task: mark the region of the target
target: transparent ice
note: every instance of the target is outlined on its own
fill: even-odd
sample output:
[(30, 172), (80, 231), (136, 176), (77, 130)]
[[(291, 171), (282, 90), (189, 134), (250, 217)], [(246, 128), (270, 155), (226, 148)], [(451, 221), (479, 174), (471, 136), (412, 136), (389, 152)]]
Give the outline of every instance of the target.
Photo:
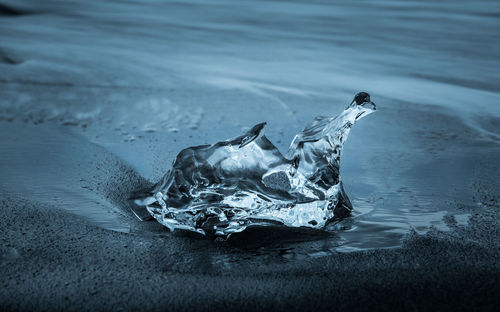
[(153, 189), (148, 196), (134, 200), (136, 205), (145, 207), (156, 220), (171, 230), (180, 229), (195, 231), (205, 235), (226, 237), (233, 233), (242, 231), (250, 225), (282, 224), (293, 227), (308, 227), (320, 229), (330, 222), (350, 215), (352, 206), (343, 188), (339, 171), (341, 151), (351, 128), (357, 120), (375, 111), (375, 106), (367, 93), (361, 92), (356, 95), (351, 103), (342, 113), (335, 117), (317, 117), (303, 130), (295, 136), (286, 155), (282, 154), (264, 135), (265, 123), (260, 123), (243, 135), (234, 139), (213, 144), (186, 148), (177, 155), (172, 168)]

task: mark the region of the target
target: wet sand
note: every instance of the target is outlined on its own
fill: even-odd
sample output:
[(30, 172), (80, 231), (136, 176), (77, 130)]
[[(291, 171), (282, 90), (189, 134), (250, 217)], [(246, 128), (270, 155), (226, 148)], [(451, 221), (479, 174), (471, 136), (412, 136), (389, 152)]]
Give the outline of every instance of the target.
[[(371, 310), (480, 311), (495, 310), (499, 303), (500, 254), (499, 241), (500, 168), (497, 164), (497, 153), (483, 154), (473, 167), (473, 177), (468, 181), (475, 205), (471, 207), (456, 200), (449, 203), (458, 214), (447, 214), (442, 218), (446, 228), (433, 227), (421, 233), (411, 230), (401, 239), (398, 234), (394, 239), (399, 247), (377, 249), (376, 241), (380, 240), (381, 247), (387, 246), (390, 237), (371, 229), (323, 234), (277, 230), (253, 229), (228, 242), (215, 242), (183, 233), (170, 233), (156, 222), (140, 222), (129, 212), (127, 199), (130, 193), (149, 184), (136, 170), (101, 146), (83, 141), (81, 135), (71, 135), (65, 151), (54, 150), (54, 144), (44, 140), (43, 148), (33, 142), (27, 145), (16, 143), (34, 134), (33, 125), (13, 122), (2, 125), (2, 133), (9, 133), (10, 140), (4, 138), (3, 158), (13, 168), (10, 172), (4, 164), (2, 171), (8, 173), (22, 167), (31, 168), (31, 177), (40, 188), (20, 187), (28, 179), (19, 176), (2, 182), (0, 218), (0, 307), (8, 311), (129, 310), (278, 310)], [(361, 242), (364, 234), (371, 248), (360, 251), (341, 247)], [(25, 151), (35, 147), (40, 157), (30, 161), (15, 156), (22, 155), (22, 146)], [(66, 192), (74, 185), (79, 185), (77, 195)], [(342, 239), (350, 233), (354, 236), (350, 240)], [(86, 213), (81, 214), (82, 207), (87, 207)], [(50, 124), (43, 127), (50, 133)], [(465, 222), (457, 216), (466, 215)], [(54, 142), (63, 139), (52, 136)], [(6, 181), (13, 184), (10, 190)]]
[(277, 241), (272, 248), (242, 249), (222, 243), (171, 235), (153, 235), (129, 234), (104, 230), (87, 224), (82, 219), (43, 205), (34, 205), (2, 193), (0, 222), (2, 247), (0, 262), (1, 286), (0, 307), (9, 311), (152, 310), (275, 310), (279, 311), (358, 310), (479, 311), (496, 310), (499, 303), (499, 217), (495, 207), (490, 207), (480, 214), (473, 215), (467, 227), (457, 226), (452, 233), (429, 232), (425, 235), (409, 234), (401, 248), (349, 253), (322, 254), (299, 257), (280, 249)]
[[(38, 311), (45, 310), (271, 310), (495, 310), (499, 303), (500, 256), (499, 215), (500, 201), (500, 99), (497, 34), (499, 5), (492, 2), (376, 2), (353, 1), (348, 3), (284, 2), (229, 4), (222, 0), (207, 4), (165, 2), (69, 1), (2, 1), (0, 8), (0, 291), (0, 310)], [(296, 133), (316, 115), (336, 115), (361, 89), (370, 92), (378, 111), (354, 126), (342, 156), (341, 170), (346, 190), (354, 206), (354, 215), (327, 232), (275, 229), (251, 229), (227, 242), (214, 242), (186, 233), (170, 233), (156, 222), (139, 222), (131, 213), (128, 199), (133, 192), (153, 184), (168, 170), (176, 154), (184, 147), (210, 143), (237, 136), (256, 123), (268, 121), (266, 134), (283, 152)]]

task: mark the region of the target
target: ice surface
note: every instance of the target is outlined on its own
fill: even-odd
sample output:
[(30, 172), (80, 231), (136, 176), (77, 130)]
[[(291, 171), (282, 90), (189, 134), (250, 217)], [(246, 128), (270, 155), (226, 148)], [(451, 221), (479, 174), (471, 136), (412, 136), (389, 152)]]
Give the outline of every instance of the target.
[(361, 118), (373, 112), (375, 107), (367, 93), (361, 92), (354, 97), (352, 102), (342, 113), (335, 117), (318, 117), (293, 139), (286, 157), (264, 135), (265, 123), (257, 124), (245, 134), (234, 139), (213, 144), (186, 148), (178, 154), (172, 168), (154, 188), (150, 196), (135, 200), (137, 205), (144, 206), (155, 219), (172, 230), (179, 229), (189, 230), (212, 236), (226, 236), (236, 232), (240, 232), (250, 225), (283, 224), (287, 226), (322, 228), (331, 220), (340, 219), (350, 215), (352, 206), (343, 188), (340, 173), (340, 157), (343, 146), (352, 126)]

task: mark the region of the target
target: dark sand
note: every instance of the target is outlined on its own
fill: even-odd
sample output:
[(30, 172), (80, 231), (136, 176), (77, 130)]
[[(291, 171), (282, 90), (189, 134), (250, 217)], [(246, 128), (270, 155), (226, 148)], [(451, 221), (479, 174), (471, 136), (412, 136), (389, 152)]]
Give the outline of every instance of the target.
[[(17, 197), (2, 193), (0, 216), (1, 264), (0, 268), (1, 284), (0, 306), (5, 310), (70, 311), (139, 310), (218, 310), (222, 311), (253, 310), (346, 310), (475, 311), (496, 310), (499, 304), (500, 252), (498, 245), (500, 234), (498, 207), (499, 168), (484, 164), (478, 172), (479, 182), (475, 186), (482, 208), (472, 215), (467, 226), (460, 226), (452, 219), (447, 221), (452, 230), (448, 232), (431, 231), (424, 235), (409, 233), (400, 248), (382, 249), (360, 252), (307, 255), (289, 252), (290, 241), (304, 240), (304, 236), (268, 231), (264, 234), (254, 231), (230, 242), (214, 242), (182, 234), (172, 235), (155, 222), (145, 223), (134, 221), (132, 234), (105, 230), (88, 224), (87, 220), (43, 204), (30, 203)], [(134, 173), (122, 169), (122, 177), (117, 172), (116, 179), (131, 177)], [(312, 241), (303, 244), (321, 241), (319, 236), (305, 236)]]
[(254, 251), (243, 250), (226, 244), (173, 235), (146, 236), (109, 231), (88, 225), (79, 218), (44, 206), (31, 204), (2, 194), (0, 217), (1, 262), (0, 271), (0, 305), (3, 310), (71, 311), (168, 310), (281, 310), (309, 311), (326, 310), (391, 310), (428, 311), (457, 310), (463, 311), (496, 310), (500, 304), (499, 221), (497, 207), (486, 208), (482, 214), (473, 215), (468, 227), (456, 227), (452, 233), (431, 232), (422, 236), (410, 234), (401, 248), (350, 253), (339, 253), (318, 257), (288, 258), (286, 254), (278, 251), (256, 256)]

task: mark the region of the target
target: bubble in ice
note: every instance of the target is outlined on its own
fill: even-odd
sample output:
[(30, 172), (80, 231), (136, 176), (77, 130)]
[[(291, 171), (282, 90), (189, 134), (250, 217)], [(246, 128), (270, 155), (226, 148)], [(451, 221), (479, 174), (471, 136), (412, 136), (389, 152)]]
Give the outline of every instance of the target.
[(339, 172), (341, 152), (351, 128), (357, 120), (375, 111), (375, 104), (371, 102), (369, 94), (360, 91), (354, 98), (350, 105), (336, 117), (318, 116), (294, 138), (285, 156), (264, 135), (265, 123), (257, 124), (243, 135), (233, 139), (212, 144), (186, 148), (178, 154), (171, 169), (148, 194), (135, 200), (136, 208), (144, 207), (151, 216), (171, 230), (180, 229), (193, 231), (210, 236), (227, 237), (233, 233), (242, 231), (250, 225), (261, 225), (280, 224), (292, 227), (324, 228), (329, 222), (347, 217), (351, 214), (352, 206), (344, 190)]

